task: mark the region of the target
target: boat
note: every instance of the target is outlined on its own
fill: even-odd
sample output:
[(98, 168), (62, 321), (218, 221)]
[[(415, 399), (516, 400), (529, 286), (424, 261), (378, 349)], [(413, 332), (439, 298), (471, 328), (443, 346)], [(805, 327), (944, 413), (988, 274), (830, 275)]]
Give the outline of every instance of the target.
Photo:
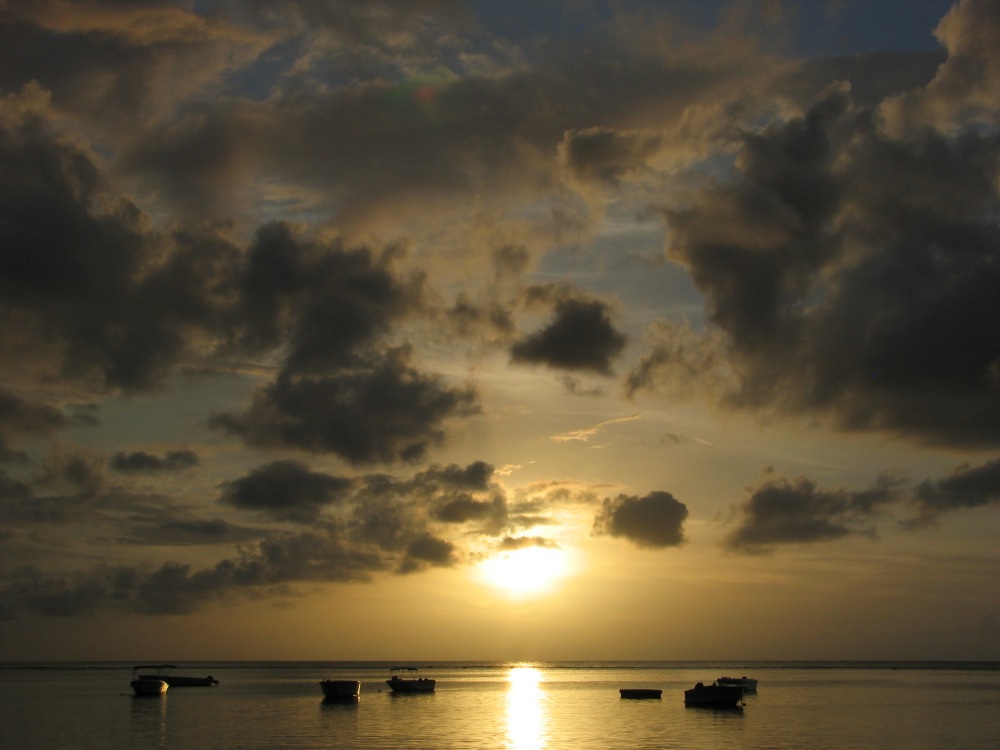
[[(210, 675), (203, 677), (173, 674), (172, 670), (177, 669), (176, 665), (151, 665), (147, 666), (138, 666), (133, 669), (134, 678), (154, 680), (161, 680), (171, 687), (192, 687), (201, 686), (208, 687), (219, 684), (217, 680)], [(150, 670), (145, 675), (142, 670)]]
[(659, 689), (640, 689), (632, 688), (630, 689), (619, 689), (620, 697), (624, 699), (660, 699), (663, 691)]
[(324, 680), (319, 683), (325, 698), (333, 700), (350, 700), (359, 698), (361, 686), (361, 682), (354, 680), (329, 680)]
[(740, 685), (722, 685), (715, 683), (708, 685), (699, 682), (692, 688), (684, 691), (685, 706), (693, 707), (736, 708), (742, 707), (743, 689)]
[(135, 696), (159, 696), (165, 694), (169, 687), (167, 683), (161, 679), (151, 676), (143, 676), (134, 671), (129, 684), (133, 691)]
[(425, 693), (434, 692), (436, 684), (436, 680), (428, 678), (401, 677), (395, 672), (400, 672), (413, 673), (419, 670), (414, 667), (394, 667), (390, 670), (393, 674), (385, 683), (391, 688), (394, 693)]
[(743, 688), (744, 693), (753, 692), (757, 691), (758, 680), (744, 676), (736, 678), (724, 676), (717, 679), (716, 683), (720, 685), (738, 685)]

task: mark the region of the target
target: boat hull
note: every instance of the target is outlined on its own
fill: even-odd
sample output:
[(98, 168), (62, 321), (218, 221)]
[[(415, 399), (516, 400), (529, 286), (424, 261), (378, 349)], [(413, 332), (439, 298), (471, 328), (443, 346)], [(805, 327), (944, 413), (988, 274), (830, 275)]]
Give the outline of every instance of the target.
[(427, 678), (409, 679), (403, 679), (396, 676), (386, 680), (386, 684), (391, 688), (394, 693), (427, 693), (434, 692), (436, 684), (436, 680)]
[(167, 683), (162, 680), (146, 677), (140, 677), (130, 681), (130, 686), (133, 690), (135, 696), (159, 696), (165, 694), (169, 687)]
[(335, 700), (350, 700), (359, 698), (361, 686), (361, 682), (353, 680), (324, 680), (319, 683), (324, 696), (328, 699)]
[(685, 706), (694, 707), (727, 708), (738, 708), (742, 705), (743, 690), (740, 686), (715, 684), (706, 686), (699, 683), (693, 688), (684, 691)]
[(165, 674), (152, 674), (148, 675), (140, 675), (140, 679), (148, 679), (161, 680), (171, 687), (199, 687), (197, 686), (209, 687), (218, 684), (218, 680), (216, 680), (211, 676), (204, 677), (184, 676)]
[(659, 689), (620, 689), (620, 697), (624, 699), (660, 699), (663, 691)]

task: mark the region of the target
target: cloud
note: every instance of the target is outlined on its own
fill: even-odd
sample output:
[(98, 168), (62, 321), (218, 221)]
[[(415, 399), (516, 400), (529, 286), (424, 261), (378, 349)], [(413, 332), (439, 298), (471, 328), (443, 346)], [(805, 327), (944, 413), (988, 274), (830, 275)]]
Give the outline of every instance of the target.
[(423, 534), (411, 542), (407, 549), (407, 554), (400, 566), (399, 572), (404, 574), (414, 572), (423, 568), (428, 565), (439, 567), (452, 567), (456, 562), (454, 544), (430, 534)]
[(654, 491), (643, 497), (620, 494), (613, 500), (606, 497), (593, 525), (593, 534), (625, 538), (642, 548), (658, 548), (678, 546), (684, 543), (683, 524), (688, 515), (688, 508), (666, 491)]
[(8, 476), (6, 472), (0, 471), (0, 502), (6, 503), (23, 501), (34, 497), (34, 493), (30, 485), (17, 479)]
[(109, 465), (113, 470), (124, 473), (151, 474), (162, 472), (182, 471), (200, 465), (200, 459), (196, 451), (186, 450), (168, 451), (162, 458), (142, 451), (137, 451), (130, 453), (118, 452), (109, 460)]
[(823, 490), (813, 481), (804, 477), (792, 479), (768, 478), (750, 491), (750, 498), (738, 507), (738, 526), (723, 539), (723, 548), (746, 554), (767, 552), (777, 545), (822, 543), (859, 533), (873, 533), (872, 523), (889, 507), (902, 499), (898, 480), (889, 476), (881, 478), (871, 489), (857, 491), (843, 490)]
[(91, 156), (70, 141), (54, 136), (38, 113), (15, 105), (32, 94), (26, 91), (0, 107), (0, 158), (6, 166), (0, 175), (0, 316), (7, 323), (0, 338), (0, 349), (9, 363), (18, 365), (23, 379), (33, 375), (125, 391), (147, 390), (159, 384), (182, 357), (191, 355), (214, 338), (233, 273), (236, 248), (208, 234), (189, 232), (162, 237), (153, 234), (138, 207), (109, 190), (103, 175)]
[(0, 591), (8, 619), (27, 612), (53, 616), (69, 616), (116, 610), (155, 615), (188, 614), (210, 602), (224, 601), (236, 594), (249, 594), (300, 582), (365, 581), (374, 572), (386, 569), (386, 563), (378, 552), (348, 545), (330, 529), (318, 529), (296, 534), (275, 534), (244, 550), (237, 557), (224, 559), (212, 567), (196, 570), (186, 563), (170, 562), (156, 568), (123, 566), (102, 567), (74, 574), (49, 573), (30, 565), (6, 572)]
[(560, 146), (561, 153), (571, 171), (579, 179), (587, 181), (593, 180), (615, 186), (629, 173), (644, 167), (661, 146), (662, 136), (656, 133), (624, 133), (605, 128), (594, 127), (575, 131), (567, 131)]
[(497, 549), (503, 551), (511, 551), (533, 547), (547, 548), (552, 549), (558, 549), (559, 545), (554, 540), (538, 536), (520, 536), (516, 537), (506, 536), (497, 544)]
[(558, 435), (554, 435), (550, 439), (556, 442), (564, 442), (575, 441), (586, 442), (605, 428), (614, 424), (625, 423), (641, 419), (640, 415), (635, 414), (625, 417), (621, 417), (602, 421), (590, 427), (571, 431)]
[(995, 0), (964, 0), (954, 5), (937, 26), (935, 34), (948, 51), (948, 56), (927, 85), (886, 100), (880, 111), (889, 129), (895, 133), (911, 133), (929, 125), (946, 132), (963, 129), (976, 122), (995, 127), (1000, 121), (1000, 15), (1000, 3)]
[(237, 281), (240, 297), (236, 328), (239, 349), (251, 353), (266, 352), (287, 344), (289, 350), (284, 358), (284, 371), (297, 374), (321, 373), (349, 365), (358, 355), (388, 332), (392, 324), (419, 307), (421, 300), (421, 277), (403, 278), (394, 273), (392, 265), (399, 248), (390, 247), (379, 255), (364, 247), (348, 248), (338, 241), (321, 243), (297, 236), (287, 223), (273, 222), (258, 228)]
[(168, 507), (165, 511), (158, 513), (150, 513), (146, 519), (133, 517), (123, 526), (122, 537), (113, 541), (141, 545), (164, 546), (188, 546), (230, 544), (237, 544), (259, 539), (267, 535), (264, 531), (235, 525), (220, 518), (200, 518), (176, 512)]
[(62, 411), (47, 404), (27, 400), (16, 393), (0, 388), (0, 462), (16, 462), (23, 463), (28, 461), (27, 454), (13, 448), (9, 444), (10, 436), (45, 437), (70, 425), (71, 421)]
[(956, 468), (948, 477), (935, 480), (925, 480), (915, 488), (913, 502), (917, 511), (916, 517), (904, 523), (912, 528), (917, 528), (933, 525), (941, 514), (961, 510), (1000, 505), (1000, 460), (995, 460), (975, 467), (965, 464)]
[(729, 408), (826, 418), (843, 430), (885, 430), (916, 441), (940, 445), (989, 447), (1000, 443), (1000, 346), (979, 323), (1000, 317), (997, 208), (994, 174), (999, 153), (995, 138), (970, 128), (953, 139), (931, 131), (906, 141), (890, 139), (876, 128), (871, 111), (855, 106), (843, 87), (833, 87), (802, 116), (743, 135), (733, 180), (716, 182), (695, 194), (688, 208), (667, 210), (670, 257), (686, 267), (706, 300), (709, 328), (700, 339), (675, 326), (652, 331), (656, 343), (628, 377), (630, 391), (669, 389), (677, 383), (705, 383), (713, 399)]
[(540, 329), (519, 339), (511, 346), (511, 360), (516, 363), (543, 364), (556, 369), (587, 371), (609, 376), (612, 372), (611, 362), (625, 349), (627, 337), (613, 326), (609, 305), (599, 300), (585, 298), (570, 290), (555, 287), (535, 286), (528, 290), (529, 299), (554, 304), (554, 317)]
[(5, 4), (0, 26), (0, 89), (13, 91), (34, 80), (51, 92), (55, 108), (103, 125), (107, 137), (121, 136), (151, 117), (163, 114), (177, 100), (202, 94), (215, 87), (219, 78), (251, 62), (278, 37), (230, 24), (220, 15), (200, 15), (171, 3), (122, 3), (93, 0), (14, 0)]
[(255, 447), (290, 447), (317, 453), (335, 453), (353, 463), (416, 461), (423, 458), (430, 447), (441, 444), (445, 440), (444, 422), (453, 417), (468, 416), (478, 412), (477, 395), (472, 387), (451, 388), (439, 377), (422, 374), (409, 364), (409, 350), (399, 349), (354, 367), (321, 377), (294, 377), (286, 374), (270, 385), (258, 389), (249, 408), (241, 414), (220, 414), (212, 418), (211, 425), (243, 438), (248, 445)]
[(310, 471), (305, 465), (294, 461), (284, 460), (274, 462), (258, 468), (245, 477), (223, 483), (219, 502), (236, 507), (242, 510), (261, 512), (273, 518), (304, 523), (314, 522), (325, 507), (343, 500), (352, 487), (352, 480)]

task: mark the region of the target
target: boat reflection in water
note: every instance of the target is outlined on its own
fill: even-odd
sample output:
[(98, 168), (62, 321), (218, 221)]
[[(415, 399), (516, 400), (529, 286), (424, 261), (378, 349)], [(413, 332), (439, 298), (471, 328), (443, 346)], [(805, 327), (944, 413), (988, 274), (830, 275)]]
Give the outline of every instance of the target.
[(508, 675), (509, 688), (507, 695), (507, 733), (508, 747), (514, 750), (539, 750), (545, 746), (545, 724), (544, 693), (540, 686), (542, 674), (539, 669), (529, 666), (512, 667)]

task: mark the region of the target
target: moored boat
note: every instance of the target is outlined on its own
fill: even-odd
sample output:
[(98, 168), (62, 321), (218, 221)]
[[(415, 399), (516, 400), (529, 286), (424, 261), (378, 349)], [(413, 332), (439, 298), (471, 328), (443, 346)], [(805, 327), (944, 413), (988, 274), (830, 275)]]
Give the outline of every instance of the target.
[(394, 693), (425, 693), (434, 692), (436, 684), (436, 680), (428, 678), (400, 677), (396, 672), (414, 673), (419, 670), (414, 667), (393, 667), (390, 671), (393, 673), (390, 679), (386, 680), (386, 684), (391, 688)]
[(720, 677), (715, 682), (720, 685), (737, 685), (743, 688), (744, 693), (753, 692), (757, 691), (758, 680), (744, 676), (736, 678), (726, 676)]
[(319, 683), (325, 698), (332, 700), (350, 700), (359, 698), (361, 686), (361, 682), (354, 680), (324, 680)]
[[(190, 687), (201, 686), (208, 687), (219, 684), (217, 680), (210, 675), (204, 677), (174, 674), (172, 670), (177, 669), (177, 665), (150, 665), (135, 667), (133, 671), (136, 679), (161, 680), (171, 687)], [(147, 674), (142, 672), (148, 670)]]
[(743, 690), (739, 685), (722, 685), (715, 683), (708, 685), (699, 682), (692, 688), (684, 691), (685, 706), (698, 707), (729, 708), (737, 708), (742, 706)]
[(663, 691), (659, 689), (644, 689), (628, 688), (626, 689), (620, 689), (620, 697), (630, 699), (660, 699)]
[(165, 694), (168, 689), (167, 683), (162, 680), (137, 676), (130, 681), (130, 686), (133, 691), (135, 696), (159, 696)]

